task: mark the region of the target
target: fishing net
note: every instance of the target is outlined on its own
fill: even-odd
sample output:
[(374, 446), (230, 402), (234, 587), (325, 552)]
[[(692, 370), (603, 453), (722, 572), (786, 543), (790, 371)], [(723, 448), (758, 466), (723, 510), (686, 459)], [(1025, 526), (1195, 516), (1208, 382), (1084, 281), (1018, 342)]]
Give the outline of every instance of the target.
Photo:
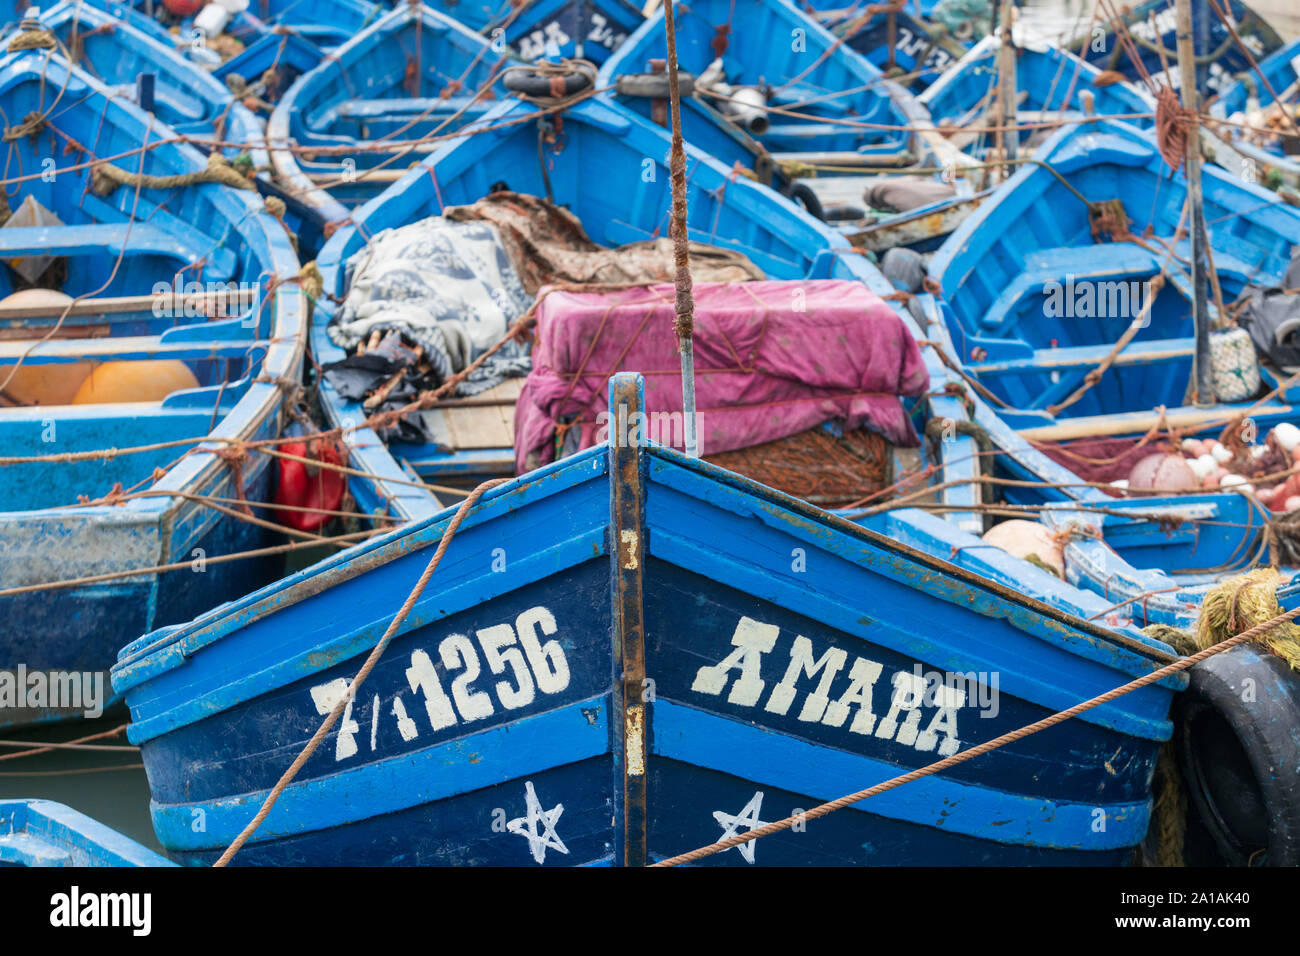
[(880, 434), (860, 428), (838, 436), (819, 426), (781, 439), (705, 457), (708, 461), (791, 495), (825, 507), (844, 506), (882, 489), (890, 483), (893, 446)]

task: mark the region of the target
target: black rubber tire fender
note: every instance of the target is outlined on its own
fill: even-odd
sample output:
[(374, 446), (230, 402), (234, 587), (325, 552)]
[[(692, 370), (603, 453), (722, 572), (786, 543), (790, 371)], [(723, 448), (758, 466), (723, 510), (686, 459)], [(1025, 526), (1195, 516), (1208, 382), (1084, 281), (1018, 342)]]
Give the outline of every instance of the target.
[(1267, 866), (1300, 866), (1300, 678), (1282, 659), (1257, 646), (1244, 645), (1208, 659), (1191, 669), (1189, 685), (1175, 703), (1176, 752), (1191, 812), (1197, 812), (1221, 856), (1231, 865), (1249, 865), (1252, 848), (1265, 846)]
[(530, 67), (522, 66), (507, 68), (502, 77), (503, 85), (511, 92), (528, 96), (542, 98), (548, 97), (559, 98), (572, 96), (590, 87), (592, 82), (591, 76), (585, 72), (577, 71), (564, 75), (548, 75)]
[(821, 221), (827, 221), (824, 207), (814, 191), (807, 184), (798, 182), (789, 182), (782, 191), (783, 195), (800, 205), (811, 215)]

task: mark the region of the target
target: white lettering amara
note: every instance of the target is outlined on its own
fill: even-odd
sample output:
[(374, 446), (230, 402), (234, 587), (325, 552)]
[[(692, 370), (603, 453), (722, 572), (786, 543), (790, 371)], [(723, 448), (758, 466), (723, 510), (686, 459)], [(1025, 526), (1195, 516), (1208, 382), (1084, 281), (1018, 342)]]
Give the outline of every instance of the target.
[[(802, 691), (803, 697), (795, 717), (802, 722), (815, 722), (890, 741), (947, 757), (959, 750), (958, 712), (966, 702), (966, 691), (952, 683), (934, 683), (913, 672), (897, 671), (891, 677), (892, 691), (886, 713), (882, 717), (873, 710), (873, 691), (884, 670), (882, 663), (856, 656), (843, 678), (836, 682), (850, 659), (847, 651), (834, 647), (817, 657), (811, 640), (797, 634), (790, 645), (789, 662), (780, 681), (773, 686), (764, 704), (765, 712), (788, 715)], [(717, 664), (700, 667), (691, 686), (692, 691), (718, 697), (731, 681), (727, 702), (748, 707), (758, 705), (767, 686), (762, 674), (763, 656), (773, 653), (781, 628), (742, 616), (730, 641), (735, 649)], [(924, 710), (932, 711), (923, 729)]]
[(151, 931), (151, 893), (81, 893), (78, 886), (73, 885), (68, 893), (56, 893), (51, 898), (50, 924), (54, 927), (130, 927), (135, 936), (148, 936)]

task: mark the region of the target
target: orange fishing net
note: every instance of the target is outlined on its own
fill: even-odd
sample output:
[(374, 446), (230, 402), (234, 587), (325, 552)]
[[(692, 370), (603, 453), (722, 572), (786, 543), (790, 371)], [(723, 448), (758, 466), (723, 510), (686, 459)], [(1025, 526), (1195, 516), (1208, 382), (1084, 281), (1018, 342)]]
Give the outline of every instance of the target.
[(845, 505), (888, 486), (892, 469), (892, 446), (883, 436), (865, 429), (854, 430), (838, 438), (822, 428), (814, 428), (777, 440), (745, 448), (707, 456), (706, 460), (791, 495), (825, 507)]

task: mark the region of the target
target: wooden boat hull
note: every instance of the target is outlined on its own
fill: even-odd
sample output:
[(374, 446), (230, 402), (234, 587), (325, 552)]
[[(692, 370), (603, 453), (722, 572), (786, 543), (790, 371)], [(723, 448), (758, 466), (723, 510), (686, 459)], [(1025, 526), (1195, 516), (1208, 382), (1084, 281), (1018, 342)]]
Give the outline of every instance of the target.
[[(106, 5), (103, 9), (84, 0), (64, 0), (43, 13), (39, 20), (68, 50), (82, 54), (77, 64), (133, 101), (137, 100), (137, 79), (144, 74), (155, 75), (153, 114), (179, 133), (236, 144), (253, 143), (262, 139), (261, 124), (243, 104), (235, 101), (224, 84), (186, 60), (165, 40), (136, 28), (134, 18), (125, 22), (113, 11), (116, 5)], [(223, 150), (231, 156), (240, 150), (237, 145)], [(16, 33), (0, 40), (0, 47), (6, 46)], [(261, 166), (266, 164), (265, 151), (260, 151)]]
[[(46, 254), (69, 264), (61, 287), (69, 295), (89, 297), (65, 318), (64, 334), (34, 346), (22, 340), (45, 332), (64, 307), (47, 308), (43, 324), (18, 306), (4, 309), (0, 373), (7, 375), (20, 358), (29, 368), (57, 363), (162, 360), (184, 362), (197, 383), (156, 401), (10, 407), (0, 413), (7, 456), (31, 457), (0, 466), (0, 613), (7, 623), (0, 633), (0, 659), (6, 668), (103, 674), (123, 641), (145, 628), (192, 617), (198, 610), (243, 592), (274, 570), (265, 560), (208, 563), (207, 559), (268, 544), (274, 532), (206, 503), (205, 495), (231, 502), (264, 500), (270, 480), (268, 457), (252, 451), (235, 472), (213, 452), (228, 443), (276, 437), (286, 410), (286, 388), (300, 373), (305, 328), (304, 295), (290, 282), (300, 267), (283, 226), (262, 209), (256, 193), (211, 184), (169, 189), (121, 187), (102, 195), (91, 187), (88, 169), (60, 169), (56, 183), (30, 179), (11, 203), (29, 196), (59, 216), (64, 225), (8, 228), (0, 232), (6, 258)], [(85, 158), (118, 157), (175, 134), (49, 52), (36, 50), (0, 59), (0, 102), (11, 117), (44, 107), (60, 92), (76, 105), (50, 114), (47, 130), (14, 140), (21, 161), (38, 170), (44, 158), (62, 156), (63, 137), (82, 144)], [(214, 319), (167, 304), (177, 274), (191, 276), (193, 291), (227, 294), (244, 306)], [(189, 146), (165, 142), (146, 151), (143, 172), (172, 175), (202, 170), (204, 159)], [(36, 702), (0, 710), (0, 727), (71, 715)], [(57, 456), (110, 448), (120, 453), (62, 461)], [(190, 568), (149, 574), (149, 567), (187, 563)], [(124, 488), (143, 493), (115, 500)]]
[[(1034, 429), (1040, 439), (1111, 427), (1140, 433), (1146, 427), (1108, 416), (1140, 416), (1163, 404), (1171, 417), (1196, 412), (1206, 421), (1231, 413), (1231, 404), (1193, 411), (1181, 408), (1191, 366), (1192, 332), (1187, 303), (1190, 276), (1186, 268), (1186, 239), (1164, 247), (1178, 222), (1186, 193), (1185, 178), (1170, 173), (1151, 138), (1126, 124), (1103, 119), (1085, 128), (1062, 130), (955, 231), (933, 256), (929, 268), (944, 293), (943, 311), (956, 358), (1002, 402), (997, 414), (1015, 429)], [(1300, 212), (1281, 203), (1273, 193), (1209, 167), (1203, 181), (1209, 241), (1225, 302), (1231, 302), (1248, 282), (1267, 284), (1281, 278), (1293, 246), (1300, 243)], [(1131, 237), (1117, 241), (1093, 238), (1087, 202), (1122, 201)], [(1102, 379), (1077, 401), (1054, 412), (1050, 409), (1073, 393), (1139, 315), (1144, 323)], [(1249, 412), (1261, 428), (1291, 416), (1288, 393)], [(1169, 277), (1162, 289), (1149, 284), (1163, 268)]]
[(508, 0), (433, 0), (424, 5), (455, 19), (495, 41), (509, 46), (521, 59), (532, 61), (551, 56), (586, 59), (599, 66), (621, 46), (643, 20), (639, 5), (627, 0), (538, 0), (523, 6)]
[[(1262, 109), (1275, 104), (1274, 95), (1287, 99), (1293, 116), (1297, 94), (1295, 88), (1300, 79), (1296, 61), (1300, 54), (1300, 38), (1287, 44), (1259, 62), (1258, 73), (1252, 71), (1225, 88), (1209, 107), (1211, 116), (1219, 120), (1227, 120), (1236, 114), (1245, 112), (1251, 100), (1256, 100)], [(1265, 182), (1274, 176), (1293, 188), (1300, 187), (1300, 157), (1294, 149), (1289, 153), (1280, 145), (1265, 145), (1250, 141), (1240, 129), (1227, 125), (1218, 130), (1219, 136), (1211, 140), (1215, 161), (1254, 182)], [(1283, 123), (1279, 129), (1285, 131), (1290, 128)]]
[[(435, 577), (341, 722), (281, 797), (236, 864), (641, 864), (710, 843), (916, 767), (1113, 687), (1165, 660), (1163, 645), (1123, 638), (727, 472), (666, 450), (615, 440), (492, 490), (461, 527)], [(447, 513), (327, 561), (186, 626), (148, 635), (122, 651), (113, 680), (132, 708), (130, 739), (143, 747), (158, 837), (178, 860), (209, 863), (237, 833), (333, 704), (423, 568), (449, 517)], [(1176, 681), (1145, 689), (1054, 731), (1024, 740), (943, 776), (706, 862), (737, 865), (1122, 863), (1146, 830), (1150, 778)], [(635, 376), (619, 375), (612, 385), (611, 406), (635, 414), (640, 402)], [(504, 547), (506, 571), (493, 571), (492, 550)], [(200, 811), (207, 824), (201, 833), (189, 825)]]

